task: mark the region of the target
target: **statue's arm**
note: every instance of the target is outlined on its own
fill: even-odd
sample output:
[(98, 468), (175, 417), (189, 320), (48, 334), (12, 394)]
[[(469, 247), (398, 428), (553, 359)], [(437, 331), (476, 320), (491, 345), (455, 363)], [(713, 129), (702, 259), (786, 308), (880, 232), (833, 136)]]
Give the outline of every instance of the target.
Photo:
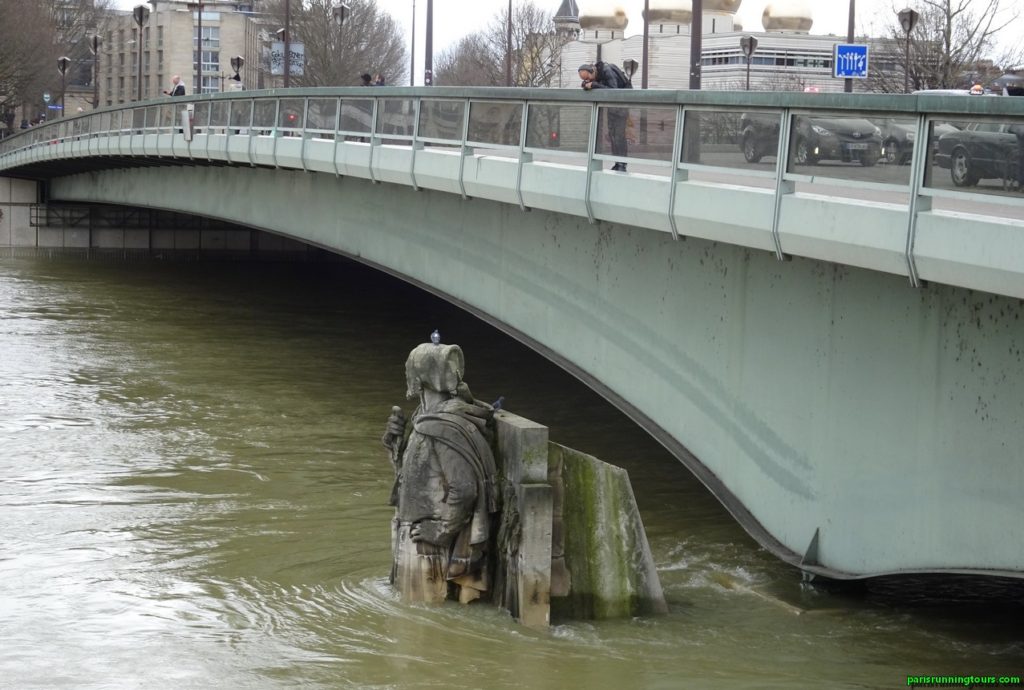
[(397, 406), (393, 407), (386, 423), (385, 431), (382, 437), (382, 443), (389, 452), (389, 455), (396, 472), (400, 469), (402, 452), (405, 444), (405, 435), (406, 419), (402, 410)]

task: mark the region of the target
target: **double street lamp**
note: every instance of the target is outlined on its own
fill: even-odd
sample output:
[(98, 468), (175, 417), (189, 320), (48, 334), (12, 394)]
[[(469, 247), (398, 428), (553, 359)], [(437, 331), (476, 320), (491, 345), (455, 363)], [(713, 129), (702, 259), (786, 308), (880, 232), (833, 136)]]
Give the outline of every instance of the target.
[(898, 12), (898, 18), (901, 26), (906, 34), (905, 49), (905, 74), (904, 93), (909, 93), (910, 61), (910, 35), (919, 18), (919, 13), (910, 8), (906, 8)]

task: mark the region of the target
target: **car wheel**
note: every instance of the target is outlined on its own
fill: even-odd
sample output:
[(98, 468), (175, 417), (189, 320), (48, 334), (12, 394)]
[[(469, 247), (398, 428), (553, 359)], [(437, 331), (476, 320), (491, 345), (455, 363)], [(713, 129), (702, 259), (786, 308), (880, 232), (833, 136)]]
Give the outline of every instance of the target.
[(954, 185), (960, 187), (975, 186), (979, 179), (976, 175), (972, 174), (970, 164), (970, 158), (966, 150), (962, 148), (958, 148), (951, 153), (950, 164), (951, 178)]
[(758, 149), (756, 139), (754, 135), (748, 132), (744, 137), (742, 147), (745, 160), (749, 163), (757, 163), (761, 160), (762, 156)]
[(885, 161), (889, 164), (900, 164), (902, 157), (902, 153), (899, 144), (893, 140), (889, 140), (884, 143), (885, 156), (884, 154)]
[(812, 165), (816, 164), (818, 160), (811, 152), (807, 140), (799, 137), (794, 148), (793, 162), (797, 165)]
[(869, 148), (861, 153), (860, 164), (864, 167), (874, 167), (881, 157), (881, 151)]

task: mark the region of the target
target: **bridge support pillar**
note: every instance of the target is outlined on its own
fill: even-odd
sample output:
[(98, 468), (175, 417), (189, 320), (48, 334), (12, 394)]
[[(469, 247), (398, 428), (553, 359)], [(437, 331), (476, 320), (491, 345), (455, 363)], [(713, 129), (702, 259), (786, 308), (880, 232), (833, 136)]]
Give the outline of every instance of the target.
[(10, 248), (36, 245), (36, 233), (30, 222), (31, 207), (38, 202), (40, 192), (38, 182), (6, 177), (0, 177), (0, 248)]

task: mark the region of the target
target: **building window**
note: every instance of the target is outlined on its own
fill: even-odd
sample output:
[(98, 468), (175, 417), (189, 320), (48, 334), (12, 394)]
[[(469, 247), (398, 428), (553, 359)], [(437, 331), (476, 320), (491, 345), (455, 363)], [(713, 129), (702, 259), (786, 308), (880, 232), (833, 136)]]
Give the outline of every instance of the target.
[[(216, 72), (220, 70), (219, 57), (219, 51), (204, 50), (202, 54), (202, 72)], [(197, 52), (193, 54), (193, 71), (195, 71), (197, 63), (199, 59), (199, 53)]]
[(216, 93), (220, 92), (219, 83), (220, 78), (219, 75), (202, 76), (202, 86), (201, 90), (196, 86), (197, 80), (193, 77), (193, 91), (196, 93), (208, 94), (209, 93)]
[[(219, 49), (220, 45), (220, 27), (214, 26), (204, 26), (202, 27), (203, 37), (203, 42), (202, 47), (204, 50)], [(196, 48), (197, 38), (194, 30), (193, 35), (194, 48)], [(204, 19), (206, 15), (204, 12)]]
[(158, 47), (163, 47), (164, 32), (164, 28), (161, 24), (157, 28), (157, 43)]
[(164, 51), (160, 50), (158, 53), (158, 70), (163, 70), (164, 62)]

